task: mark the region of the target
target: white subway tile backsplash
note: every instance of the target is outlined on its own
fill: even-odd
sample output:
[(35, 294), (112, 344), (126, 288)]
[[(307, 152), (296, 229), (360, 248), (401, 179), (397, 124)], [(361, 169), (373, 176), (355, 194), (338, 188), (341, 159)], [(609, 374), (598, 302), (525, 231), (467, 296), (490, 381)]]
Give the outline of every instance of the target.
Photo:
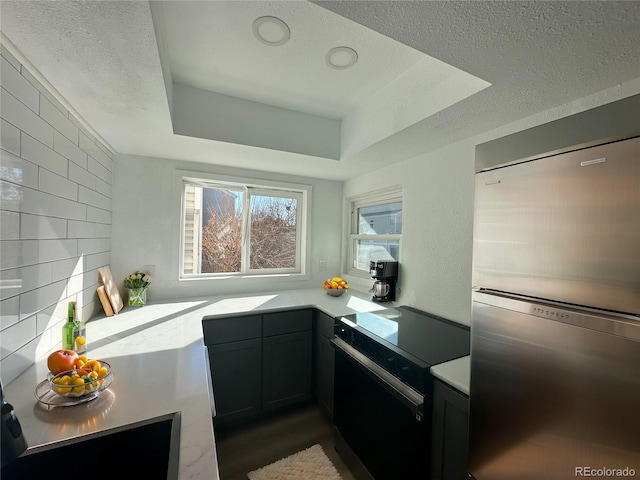
[(13, 269), (9, 269), (0, 271), (0, 278), (2, 282), (0, 290), (0, 298), (4, 299), (27, 292), (52, 283), (52, 268), (50, 263), (46, 263), (27, 266)]
[(87, 166), (87, 153), (85, 152), (63, 135), (57, 131), (54, 134), (54, 150), (81, 167), (86, 170)]
[(87, 216), (87, 206), (78, 202), (54, 196), (53, 199), (53, 216), (61, 218), (77, 220), (86, 220)]
[(0, 125), (0, 148), (7, 151), (19, 156), (20, 154), (20, 130), (16, 127), (3, 119), (2, 118)]
[(15, 296), (4, 300), (0, 302), (0, 330), (3, 330), (19, 321), (19, 304), (20, 296)]
[(3, 88), (1, 88), (0, 103), (2, 106), (0, 113), (1, 117), (21, 130), (49, 147), (53, 147), (53, 135), (54, 129), (36, 114)]
[[(87, 209), (87, 220), (92, 222), (96, 222), (98, 224), (111, 224), (111, 211), (93, 207), (89, 206)], [(104, 236), (106, 235), (101, 235), (103, 234), (98, 235), (96, 229), (96, 236)]]
[(36, 338), (24, 346), (15, 351), (1, 360), (3, 382), (9, 382), (23, 372), (33, 364), (40, 344), (40, 339)]
[[(41, 118), (48, 122), (56, 130), (61, 133), (73, 143), (78, 144), (79, 129), (69, 120), (67, 116), (62, 114), (48, 99), (42, 97), (40, 101), (40, 114)], [(54, 146), (55, 144), (55, 136), (54, 138)]]
[(20, 295), (20, 317), (23, 318), (33, 315), (55, 304), (66, 297), (66, 280), (62, 280), (46, 285), (39, 289), (30, 291)]
[(75, 118), (57, 92), (51, 90), (1, 45), (0, 81), (2, 88), (0, 102), (0, 197), (2, 201), (0, 208), (0, 302), (1, 368), (3, 381), (9, 382), (41, 357), (60, 347), (60, 329), (65, 320), (67, 301), (78, 301), (80, 318), (85, 321), (102, 309), (96, 293), (98, 281), (97, 268), (110, 264), (113, 153), (93, 135), (84, 120)]
[(16, 70), (20, 71), (21, 65), (21, 63), (16, 59), (14, 55), (9, 52), (4, 45), (0, 45), (0, 53)]
[(0, 150), (0, 179), (33, 188), (37, 188), (38, 184), (38, 166), (26, 160), (20, 158), (4, 150)]
[(36, 139), (28, 135), (23, 132), (21, 136), (21, 157), (50, 171), (62, 176), (66, 177), (68, 172), (68, 160), (47, 146), (43, 144)]
[(110, 171), (112, 170), (112, 160), (96, 145), (95, 140), (93, 140), (88, 137), (81, 132), (80, 131), (79, 140), (79, 146), (98, 162), (105, 168)]
[[(56, 306), (50, 306), (36, 314), (36, 335), (42, 335), (46, 331), (52, 328), (57, 323), (61, 323), (63, 319), (61, 318), (56, 319), (53, 315)], [(58, 331), (61, 339), (62, 324), (61, 324)]]
[[(113, 161), (114, 155), (109, 148), (104, 145), (103, 143), (96, 139), (96, 144), (107, 156), (112, 161)], [(110, 168), (108, 169), (112, 170), (112, 164), (110, 164)]]
[(88, 171), (109, 184), (112, 184), (111, 177), (111, 172), (102, 165), (95, 160), (91, 155), (88, 158), (88, 168), (87, 166)]
[(0, 195), (2, 199), (2, 208), (8, 210), (28, 213), (40, 215), (51, 215), (53, 211), (51, 196), (47, 194), (34, 189), (11, 183), (0, 181)]
[(73, 163), (69, 163), (69, 173), (68, 178), (73, 181), (90, 189), (95, 189), (98, 178), (87, 170)]
[(68, 279), (73, 276), (81, 275), (85, 258), (77, 257), (75, 258), (52, 262), (52, 275), (53, 281), (67, 280), (67, 295), (74, 292), (70, 292), (68, 286)]
[(38, 90), (26, 80), (14, 66), (8, 61), (4, 57), (0, 57), (0, 82), (5, 89), (30, 109), (36, 113), (39, 111), (39, 104), (40, 94)]
[(89, 221), (85, 222), (83, 221), (79, 221), (69, 220), (68, 225), (67, 238), (95, 238), (95, 223)]
[(2, 251), (2, 255), (0, 255), (0, 269), (15, 268), (34, 264), (38, 263), (38, 240), (16, 240), (14, 241), (3, 241), (1, 247)]
[(93, 190), (88, 189), (83, 186), (79, 186), (78, 199), (79, 202), (84, 203), (88, 205), (106, 210), (111, 210), (111, 199)]
[(75, 258), (78, 254), (78, 240), (72, 239), (55, 239), (51, 240), (42, 240), (38, 241), (38, 263), (44, 263), (64, 259)]
[(2, 338), (0, 346), (0, 357), (3, 359), (15, 351), (24, 346), (34, 339), (36, 336), (36, 320), (35, 316), (32, 316), (15, 324), (0, 332)]
[(81, 293), (84, 287), (83, 280), (83, 274), (77, 274), (79, 275), (74, 275), (67, 279), (67, 295), (72, 295)]
[(23, 213), (20, 220), (20, 239), (46, 239), (65, 238), (67, 233), (67, 220)]
[(90, 270), (97, 269), (105, 265), (108, 265), (110, 261), (110, 252), (104, 252), (102, 253), (86, 255), (85, 258), (85, 266), (86, 270)]
[(11, 212), (3, 210), (0, 210), (0, 240), (16, 240), (20, 239), (20, 214), (16, 212)]
[[(96, 237), (103, 238), (111, 238), (110, 212), (106, 212), (109, 214), (109, 222), (101, 223), (96, 223), (95, 231)], [(98, 220), (94, 219), (90, 221), (98, 222)]]
[(28, 81), (64, 115), (68, 117), (68, 110), (43, 86), (41, 82), (37, 79), (22, 65), (21, 73), (25, 78)]
[(72, 200), (78, 200), (78, 184), (75, 183), (62, 176), (56, 174), (44, 169), (40, 169), (39, 174), (39, 188), (43, 191), (65, 198)]
[(96, 238), (94, 239), (78, 239), (78, 252), (84, 255), (104, 252), (109, 251), (110, 247), (110, 239), (106, 238)]
[(96, 178), (96, 181), (95, 190), (99, 193), (109, 198), (111, 198), (112, 194), (112, 189), (111, 185), (105, 182), (100, 179)]

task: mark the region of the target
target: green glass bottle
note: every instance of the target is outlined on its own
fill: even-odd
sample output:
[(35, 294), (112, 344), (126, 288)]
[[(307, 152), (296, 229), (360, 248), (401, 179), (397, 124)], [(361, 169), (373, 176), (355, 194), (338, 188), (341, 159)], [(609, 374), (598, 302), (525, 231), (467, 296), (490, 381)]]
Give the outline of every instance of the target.
[(67, 322), (63, 325), (62, 330), (62, 349), (73, 349), (75, 337), (74, 336), (74, 332), (79, 329), (76, 319), (76, 302), (68, 302), (68, 309)]

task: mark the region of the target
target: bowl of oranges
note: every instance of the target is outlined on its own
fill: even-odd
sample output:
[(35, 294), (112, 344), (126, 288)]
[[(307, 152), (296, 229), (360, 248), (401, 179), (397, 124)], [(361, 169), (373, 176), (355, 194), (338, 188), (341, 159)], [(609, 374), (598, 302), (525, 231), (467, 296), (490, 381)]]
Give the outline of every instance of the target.
[(333, 277), (324, 281), (323, 286), (328, 295), (338, 297), (345, 293), (349, 287), (348, 282), (338, 276)]

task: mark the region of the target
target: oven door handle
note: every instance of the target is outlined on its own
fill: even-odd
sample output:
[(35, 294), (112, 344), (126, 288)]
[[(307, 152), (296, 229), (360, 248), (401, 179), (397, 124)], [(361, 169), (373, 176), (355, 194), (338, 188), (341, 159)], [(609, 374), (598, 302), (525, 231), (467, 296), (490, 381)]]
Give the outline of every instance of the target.
[(343, 340), (337, 337), (330, 340), (331, 345), (344, 354), (349, 359), (354, 362), (359, 366), (375, 381), (398, 400), (410, 409), (417, 421), (422, 421), (424, 410), (424, 396), (418, 392), (401, 382), (401, 381)]

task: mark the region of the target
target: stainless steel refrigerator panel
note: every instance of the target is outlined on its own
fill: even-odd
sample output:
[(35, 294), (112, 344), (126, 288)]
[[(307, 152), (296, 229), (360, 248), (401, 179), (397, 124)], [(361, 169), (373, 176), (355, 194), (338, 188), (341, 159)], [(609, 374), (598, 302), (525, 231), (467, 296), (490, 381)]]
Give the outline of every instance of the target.
[(640, 473), (640, 407), (640, 378), (637, 373), (640, 362), (640, 321), (631, 317), (617, 319), (559, 307), (548, 303), (537, 303), (474, 292), (471, 354), (470, 417), (470, 447), (469, 470), (476, 480), (564, 480), (576, 478), (588, 470), (609, 469)]
[(640, 137), (541, 159), (477, 174), (474, 228), (474, 285), (486, 288), (633, 314), (640, 314)]

